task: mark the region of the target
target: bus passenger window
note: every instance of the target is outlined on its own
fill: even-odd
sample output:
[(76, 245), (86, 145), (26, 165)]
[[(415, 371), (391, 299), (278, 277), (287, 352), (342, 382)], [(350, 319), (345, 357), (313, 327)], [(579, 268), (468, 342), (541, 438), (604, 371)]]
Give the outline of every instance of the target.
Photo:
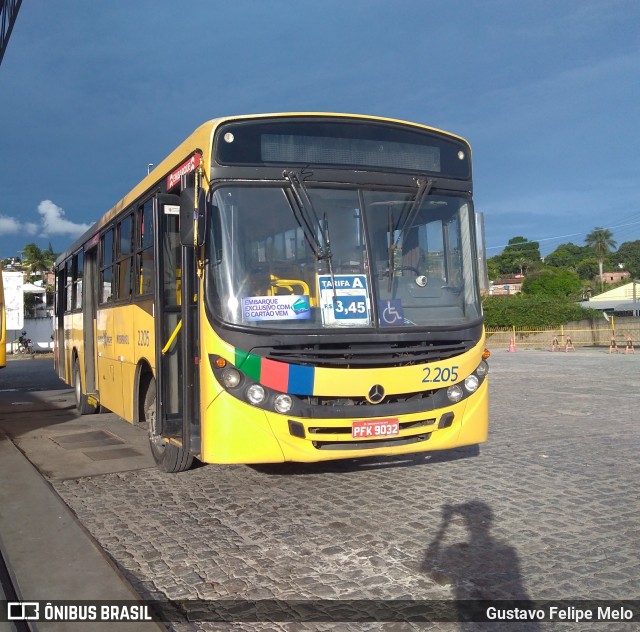
[(125, 299), (131, 296), (132, 290), (132, 275), (131, 258), (127, 256), (127, 258), (117, 263), (116, 267), (118, 275), (118, 299)]
[(152, 294), (154, 290), (154, 262), (153, 239), (153, 200), (147, 200), (144, 205), (138, 209), (137, 223), (136, 248), (136, 277), (135, 290), (138, 295)]
[(101, 236), (101, 253), (100, 292), (100, 300), (102, 304), (112, 300), (113, 288), (113, 229), (110, 229)]
[(136, 290), (137, 289), (138, 294), (152, 294), (154, 286), (153, 265), (153, 252), (150, 248), (137, 254), (138, 283)]
[(74, 257), (75, 266), (74, 264), (74, 292), (75, 300), (74, 309), (82, 309), (83, 270), (83, 251), (79, 251)]
[(65, 306), (64, 311), (69, 312), (73, 310), (73, 262), (70, 257), (65, 264)]
[(118, 279), (117, 290), (117, 299), (126, 299), (130, 297), (132, 293), (132, 264), (131, 249), (132, 227), (132, 215), (130, 215), (119, 223), (117, 232), (118, 238), (116, 245), (116, 256), (117, 260), (116, 267)]

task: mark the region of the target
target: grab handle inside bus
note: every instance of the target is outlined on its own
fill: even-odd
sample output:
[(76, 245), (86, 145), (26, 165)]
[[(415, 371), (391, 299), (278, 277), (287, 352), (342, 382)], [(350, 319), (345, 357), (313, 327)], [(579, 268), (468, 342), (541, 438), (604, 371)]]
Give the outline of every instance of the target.
[(182, 319), (177, 324), (167, 342), (161, 351), (161, 354), (164, 355), (169, 352), (176, 338), (182, 327)]
[(205, 221), (206, 201), (204, 189), (200, 187), (197, 188), (197, 203), (196, 200), (196, 187), (187, 187), (181, 192), (180, 201), (180, 237), (181, 245), (185, 246), (198, 247), (204, 245), (205, 229)]

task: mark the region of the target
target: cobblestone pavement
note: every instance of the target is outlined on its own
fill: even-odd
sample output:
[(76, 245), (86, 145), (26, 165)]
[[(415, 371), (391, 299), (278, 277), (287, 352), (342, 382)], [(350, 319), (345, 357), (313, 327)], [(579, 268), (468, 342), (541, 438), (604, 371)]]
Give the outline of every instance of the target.
[[(570, 354), (535, 351), (495, 351), (490, 361), (491, 437), (474, 458), (468, 449), (435, 456), (302, 466), (207, 466), (177, 475), (164, 475), (152, 469), (54, 482), (58, 492), (141, 593), (150, 599), (443, 599), (460, 598), (601, 599), (638, 599), (640, 592), (640, 517), (638, 448), (640, 435), (640, 356), (611, 356), (602, 350), (581, 350)], [(496, 629), (497, 625), (356, 623), (340, 624), (300, 623), (248, 624), (177, 623), (172, 630), (319, 630)], [(520, 629), (584, 630), (584, 623), (545, 624), (520, 624)], [(634, 624), (614, 623), (589, 624), (593, 630), (635, 629)]]

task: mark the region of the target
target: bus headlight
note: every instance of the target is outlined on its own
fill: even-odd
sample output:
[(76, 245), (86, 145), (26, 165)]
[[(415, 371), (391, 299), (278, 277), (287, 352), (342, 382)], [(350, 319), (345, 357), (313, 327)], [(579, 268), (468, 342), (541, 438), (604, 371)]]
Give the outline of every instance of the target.
[(234, 368), (229, 367), (224, 369), (221, 375), (223, 385), (227, 388), (233, 388), (238, 386), (240, 382), (241, 378), (240, 372)]
[(488, 373), (489, 368), (487, 363), (484, 360), (480, 362), (480, 363), (476, 370), (476, 374), (481, 378), (485, 377)]
[(283, 414), (287, 413), (292, 408), (293, 402), (292, 398), (286, 394), (280, 394), (275, 397), (274, 403), (274, 407), (277, 412)]
[(458, 384), (447, 387), (447, 396), (452, 403), (456, 403), (460, 401), (464, 394), (463, 390)]
[(464, 383), (466, 389), (470, 394), (476, 391), (479, 385), (479, 379), (474, 373), (465, 378)]
[(264, 389), (261, 385), (257, 384), (253, 384), (248, 388), (246, 392), (247, 398), (249, 402), (255, 405), (261, 404), (264, 400), (266, 395)]

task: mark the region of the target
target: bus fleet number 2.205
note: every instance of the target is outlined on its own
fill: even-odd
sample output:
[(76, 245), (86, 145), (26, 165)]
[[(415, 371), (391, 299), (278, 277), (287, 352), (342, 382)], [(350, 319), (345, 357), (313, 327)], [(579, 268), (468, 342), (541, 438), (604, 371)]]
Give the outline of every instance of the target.
[(456, 365), (449, 368), (433, 367), (424, 367), (422, 372), (426, 374), (422, 379), (422, 383), (436, 383), (457, 382), (459, 376), (458, 372), (459, 366)]

